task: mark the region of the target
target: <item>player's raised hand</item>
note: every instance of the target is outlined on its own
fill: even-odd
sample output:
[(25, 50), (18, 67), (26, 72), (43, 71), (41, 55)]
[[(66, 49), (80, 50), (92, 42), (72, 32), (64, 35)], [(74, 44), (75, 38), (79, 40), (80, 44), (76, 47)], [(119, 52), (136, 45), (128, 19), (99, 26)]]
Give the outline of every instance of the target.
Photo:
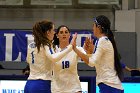
[(72, 48), (76, 48), (76, 44), (77, 34), (76, 32), (73, 36), (70, 44), (74, 47)]
[(87, 54), (92, 54), (94, 50), (93, 39), (86, 37), (83, 48), (84, 48)]

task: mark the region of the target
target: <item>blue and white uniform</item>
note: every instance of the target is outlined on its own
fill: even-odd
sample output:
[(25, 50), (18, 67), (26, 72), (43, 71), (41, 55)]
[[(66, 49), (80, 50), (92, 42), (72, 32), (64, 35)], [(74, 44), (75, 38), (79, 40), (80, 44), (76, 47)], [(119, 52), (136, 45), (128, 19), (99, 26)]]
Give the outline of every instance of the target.
[[(72, 51), (68, 53), (59, 61), (55, 63), (54, 62), (53, 69), (53, 79), (51, 85), (52, 83), (52, 93), (74, 93), (80, 91), (82, 91), (79, 78), (77, 68), (77, 66), (79, 58), (76, 53), (72, 50)], [(78, 49), (79, 50), (83, 52), (84, 53), (85, 53), (83, 48), (81, 47), (77, 47)], [(57, 52), (63, 51), (63, 49), (62, 51), (59, 47), (57, 50)]]
[(103, 83), (113, 88), (120, 89), (118, 90), (123, 90), (123, 88), (120, 80), (116, 72), (114, 65), (114, 50), (111, 42), (106, 36), (102, 36), (104, 37), (99, 38), (95, 53), (90, 55), (89, 56), (89, 63), (88, 65), (93, 67), (94, 66), (95, 66), (97, 75), (96, 79), (96, 83), (97, 85), (101, 83)]
[(30, 43), (28, 47), (27, 62), (29, 63), (30, 69), (30, 74), (28, 78), (28, 80), (25, 86), (25, 93), (51, 93), (50, 86), (52, 85), (50, 84), (52, 77), (52, 64), (55, 62), (59, 61), (61, 59), (72, 50), (72, 45), (69, 45), (64, 51), (56, 53), (54, 52), (53, 48), (49, 48), (47, 45), (43, 47), (40, 47), (40, 52), (38, 52), (37, 47), (36, 48), (35, 43), (31, 43), (31, 45)]

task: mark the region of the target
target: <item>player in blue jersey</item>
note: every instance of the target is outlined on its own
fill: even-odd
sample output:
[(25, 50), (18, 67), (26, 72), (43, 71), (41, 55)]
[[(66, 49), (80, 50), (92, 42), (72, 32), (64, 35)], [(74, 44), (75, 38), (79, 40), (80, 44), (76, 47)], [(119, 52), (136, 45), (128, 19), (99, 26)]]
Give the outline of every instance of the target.
[(55, 33), (54, 28), (54, 24), (52, 22), (45, 20), (44, 20), (40, 22), (36, 22), (34, 26), (33, 27), (33, 32), (34, 42), (30, 44), (29, 43), (27, 57), (27, 62), (29, 63), (30, 73), (27, 81), (25, 86), (24, 93), (51, 93), (51, 89), (52, 71), (52, 66), (54, 62), (58, 62), (59, 60), (63, 58), (63, 56), (64, 56), (71, 51), (72, 51), (72, 45), (70, 44), (61, 52), (59, 52), (55, 53), (55, 46), (53, 44), (53, 38)]
[[(77, 55), (74, 51), (70, 51), (72, 52), (67, 53), (61, 60), (55, 63), (54, 63), (53, 67), (53, 71), (52, 88), (52, 93), (83, 93), (80, 91), (82, 91), (79, 78), (77, 68), (77, 66), (79, 59)], [(56, 32), (56, 38), (54, 39), (54, 43), (57, 45), (56, 52), (58, 52), (62, 51), (69, 46), (70, 42), (69, 44), (70, 38), (70, 31), (68, 27), (64, 25), (60, 25), (62, 26), (59, 26)], [(85, 53), (83, 48), (77, 46), (77, 48), (78, 50), (83, 52), (84, 53)]]

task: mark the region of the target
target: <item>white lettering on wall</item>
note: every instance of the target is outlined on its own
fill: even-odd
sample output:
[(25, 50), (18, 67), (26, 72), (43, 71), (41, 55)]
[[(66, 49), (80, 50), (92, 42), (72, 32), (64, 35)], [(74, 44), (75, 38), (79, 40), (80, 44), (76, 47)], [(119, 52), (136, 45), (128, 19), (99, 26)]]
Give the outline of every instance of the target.
[(14, 34), (10, 34), (12, 33), (8, 34), (4, 34), (4, 35), (6, 38), (6, 50), (5, 57), (5, 61), (12, 61), (12, 49), (13, 37), (16, 35)]
[(34, 41), (34, 37), (30, 34), (28, 34), (26, 35), (27, 39), (27, 45), (28, 45), (32, 42)]
[(21, 52), (19, 52), (19, 54), (16, 60), (13, 61), (21, 61)]

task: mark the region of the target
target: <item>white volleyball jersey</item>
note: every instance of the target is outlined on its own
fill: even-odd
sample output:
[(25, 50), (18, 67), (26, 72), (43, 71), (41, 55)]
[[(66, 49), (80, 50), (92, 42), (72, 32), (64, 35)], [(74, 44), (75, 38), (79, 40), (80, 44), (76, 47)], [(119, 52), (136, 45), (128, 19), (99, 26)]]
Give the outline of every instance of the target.
[(96, 83), (97, 85), (102, 82), (105, 84), (118, 89), (123, 89), (121, 82), (117, 74), (116, 75), (116, 71), (114, 65), (114, 51), (111, 41), (105, 36), (101, 37), (100, 37), (98, 41), (97, 47), (96, 48), (96, 52), (94, 54), (90, 55), (89, 59), (89, 63), (88, 65), (92, 67), (95, 66), (97, 75), (96, 78)]
[[(79, 78), (77, 68), (78, 60), (79, 60), (77, 55), (72, 49), (72, 51), (68, 53), (59, 61), (55, 63), (54, 62), (53, 69), (53, 74), (52, 85), (51, 87), (52, 93), (74, 93), (78, 91), (81, 91), (81, 87)], [(84, 53), (85, 53), (83, 48), (81, 47), (77, 47), (78, 49), (79, 50), (83, 52)], [(59, 51), (61, 51), (60, 47), (58, 50)]]
[[(28, 78), (29, 79), (34, 80), (38, 79), (47, 80), (51, 80), (52, 78), (52, 66), (53, 62), (57, 62), (58, 61), (65, 55), (72, 50), (72, 45), (68, 46), (66, 50), (65, 48), (65, 50), (61, 52), (55, 53), (54, 52), (53, 48), (49, 48), (48, 46), (43, 47), (45, 48), (41, 47), (40, 50), (40, 52), (38, 52), (36, 46), (35, 48), (35, 43), (31, 43), (30, 45), (29, 43), (27, 57), (27, 62), (29, 63), (30, 69), (30, 74)], [(54, 54), (51, 53), (53, 52)]]

